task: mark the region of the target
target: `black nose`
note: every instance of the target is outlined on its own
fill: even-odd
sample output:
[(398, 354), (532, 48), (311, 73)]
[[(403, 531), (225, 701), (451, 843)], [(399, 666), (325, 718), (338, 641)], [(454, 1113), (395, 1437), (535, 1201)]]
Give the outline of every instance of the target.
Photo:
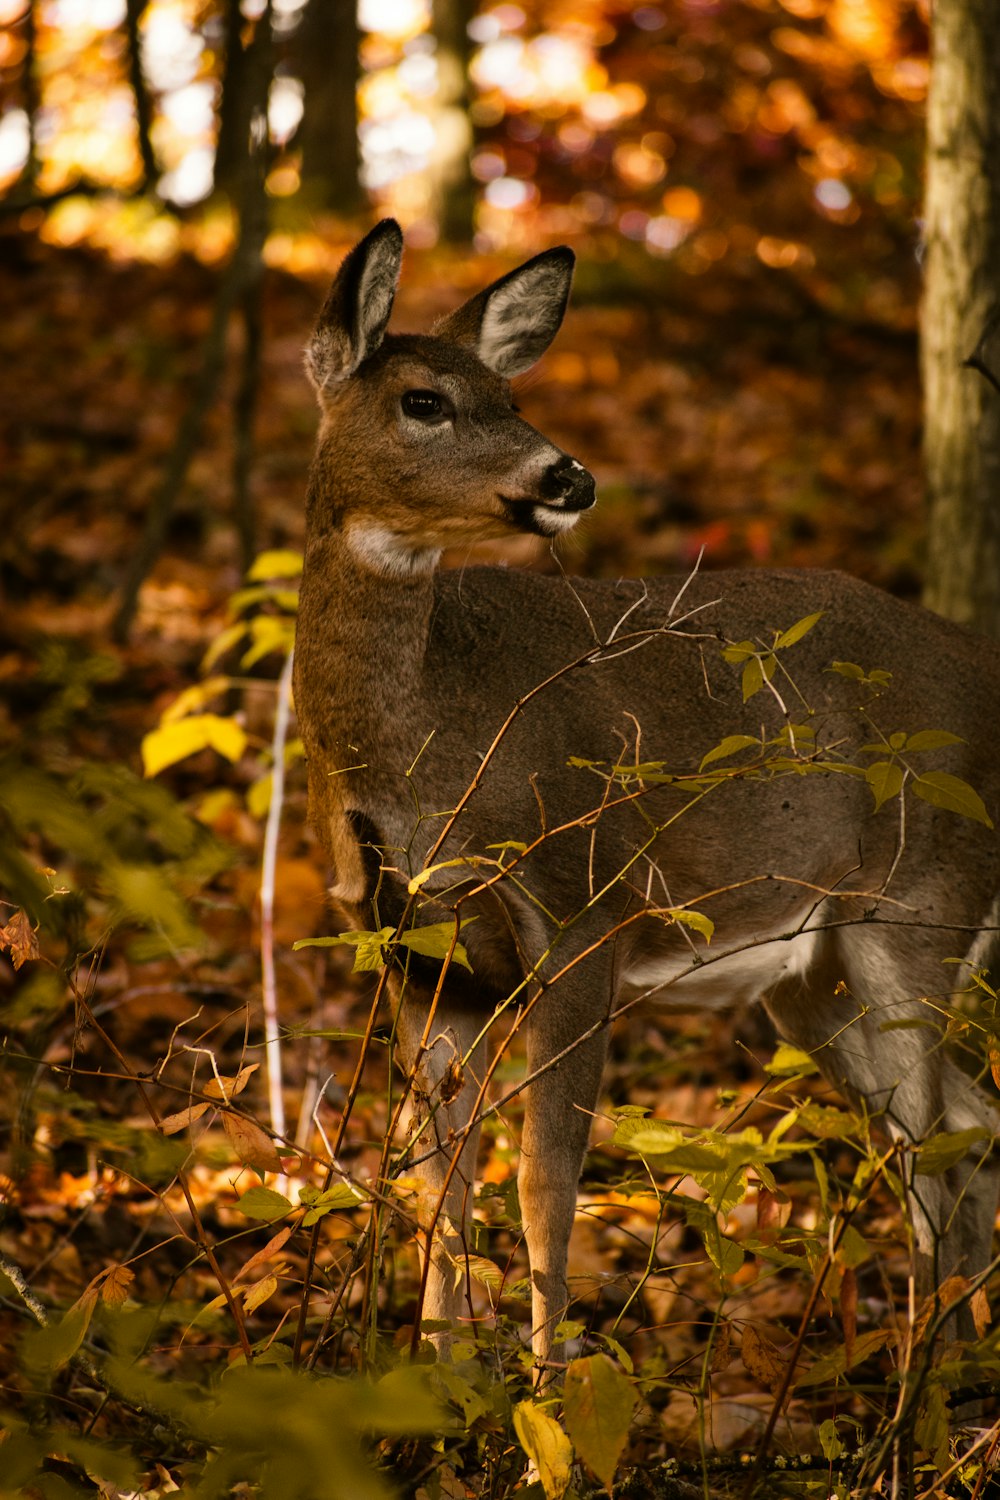
[(595, 503), (595, 482), (592, 475), (576, 460), (565, 454), (559, 460), (548, 468), (542, 477), (540, 488), (542, 497), (549, 502), (561, 502), (566, 510), (586, 510)]

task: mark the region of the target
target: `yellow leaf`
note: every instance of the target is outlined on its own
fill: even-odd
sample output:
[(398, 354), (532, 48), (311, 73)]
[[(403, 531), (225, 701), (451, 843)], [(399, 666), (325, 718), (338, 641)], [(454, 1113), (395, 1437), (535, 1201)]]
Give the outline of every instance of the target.
[(302, 571), (303, 558), (301, 553), (288, 549), (273, 549), (262, 553), (256, 558), (247, 575), (249, 581), (258, 582), (281, 578), (297, 577)]
[(278, 1288), (277, 1276), (269, 1274), (243, 1292), (244, 1309), (249, 1313), (253, 1312), (274, 1294)]
[(161, 725), (173, 723), (201, 709), (211, 700), (229, 689), (230, 681), (227, 677), (216, 676), (209, 678), (182, 691), (178, 696), (161, 715)]
[(212, 714), (197, 714), (169, 723), (165, 723), (142, 739), (141, 752), (145, 777), (151, 777), (173, 764), (208, 747), (213, 748), (232, 761), (238, 760), (246, 744), (246, 733), (235, 720)]
[(209, 721), (207, 725), (209, 745), (220, 754), (234, 763), (239, 760), (246, 746), (247, 736), (241, 725), (234, 718), (211, 715), (204, 715), (205, 719)]
[(624, 1448), (636, 1403), (632, 1384), (606, 1354), (571, 1360), (566, 1372), (564, 1402), (565, 1422), (576, 1452), (593, 1471), (610, 1493), (619, 1459)]
[(523, 1448), (537, 1470), (547, 1500), (559, 1500), (568, 1488), (571, 1476), (573, 1453), (570, 1441), (557, 1422), (530, 1400), (519, 1402), (514, 1412), (515, 1430)]

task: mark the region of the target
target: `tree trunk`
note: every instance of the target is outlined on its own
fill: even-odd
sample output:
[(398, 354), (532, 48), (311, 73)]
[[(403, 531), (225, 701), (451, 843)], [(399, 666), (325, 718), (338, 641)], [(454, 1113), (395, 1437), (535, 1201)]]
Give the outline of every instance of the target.
[(932, 66), (928, 121), (926, 202), (926, 279), (922, 318), (922, 364), (925, 406), (924, 450), (929, 506), (929, 536), (925, 603), (934, 610), (1000, 637), (1000, 393), (980, 371), (965, 364), (1000, 311), (1000, 109), (997, 92), (1000, 75), (1000, 7), (995, 0), (937, 0), (933, 10)]
[(475, 190), (470, 163), (473, 138), (469, 116), (468, 69), (471, 51), (467, 27), (477, 8), (475, 0), (433, 0), (433, 21), (438, 71), (438, 90), (434, 119), (436, 142), (430, 169), (432, 184), (432, 205), (442, 239), (450, 243), (468, 243), (472, 237), (474, 217)]
[(296, 139), (302, 150), (302, 180), (306, 203), (347, 215), (358, 212), (363, 200), (359, 178), (357, 93), (359, 33), (354, 0), (310, 0), (294, 40), (293, 64), (304, 85), (304, 113)]

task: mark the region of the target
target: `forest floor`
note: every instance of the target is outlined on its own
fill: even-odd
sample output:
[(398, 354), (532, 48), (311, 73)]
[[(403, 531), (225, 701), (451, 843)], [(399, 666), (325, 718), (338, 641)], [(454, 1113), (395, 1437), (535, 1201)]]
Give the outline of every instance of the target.
[[(0, 1247), (53, 1317), (115, 1265), (129, 1264), (129, 1297), (146, 1308), (176, 1304), (148, 1350), (159, 1374), (196, 1372), (232, 1334), (196, 1320), (220, 1288), (187, 1236), (191, 1218), (173, 1177), (179, 1158), (150, 1127), (136, 1078), (153, 1091), (161, 1114), (183, 1109), (193, 1083), (263, 1060), (259, 1017), (261, 820), (245, 804), (270, 742), (277, 660), (270, 656), (227, 702), (250, 738), (236, 765), (205, 749), (149, 783), (141, 780), (140, 743), (178, 695), (202, 679), (202, 657), (230, 620), (229, 601), (242, 584), (232, 512), (232, 408), (242, 353), (233, 335), (225, 378), (126, 643), (110, 633), (117, 595), (176, 436), (212, 312), (218, 274), (191, 258), (156, 267), (10, 233), (0, 237), (0, 448), (2, 467), (1, 795), (34, 869), (46, 869), (64, 916), (19, 970), (0, 957), (0, 989), (7, 1017), (5, 1198)], [(526, 417), (596, 472), (600, 503), (559, 554), (568, 570), (612, 576), (745, 564), (844, 568), (907, 596), (918, 594), (922, 529), (916, 336), (837, 320), (764, 268), (751, 285), (695, 277), (684, 296), (601, 303), (598, 274), (588, 273), (556, 345), (517, 396)], [(697, 1236), (637, 1180), (620, 1153), (598, 1144), (587, 1167), (570, 1268), (589, 1347), (627, 1348), (645, 1394), (626, 1457), (631, 1463), (755, 1446), (780, 1383), (770, 1351), (787, 1349), (805, 1311), (816, 1355), (843, 1342), (843, 1313), (831, 1288), (810, 1305), (811, 1275), (748, 1257), (723, 1290)], [(291, 944), (331, 931), (323, 900), (327, 875), (305, 820), (302, 763), (291, 767), (278, 854), (275, 929), (287, 1110), (307, 1162), (316, 1081), (329, 1080), (315, 1120), (333, 1134), (373, 988), (336, 952)], [(641, 1105), (665, 1117), (710, 1127), (731, 1109), (764, 1127), (789, 1099), (759, 1098), (774, 1040), (761, 1016), (634, 1018), (616, 1039), (604, 1106)], [(260, 549), (299, 548), (315, 415), (300, 353), (324, 287), (273, 270), (264, 286), (264, 338), (252, 481)], [(779, 1447), (816, 1453), (818, 1423), (835, 1416), (863, 1427), (885, 1397), (893, 1341), (908, 1320), (905, 1227), (884, 1183), (857, 1212), (869, 1252), (858, 1262), (850, 1340), (866, 1340), (853, 1389), (819, 1407), (809, 1389), (790, 1400), (777, 1426)], [(249, 1227), (233, 1206), (255, 1179), (217, 1120), (200, 1139), (188, 1175), (192, 1195), (230, 1279), (268, 1237), (267, 1223)], [(502, 267), (443, 251), (407, 257), (397, 326), (420, 328)], [(356, 1102), (341, 1160), (360, 1181), (377, 1166), (389, 1107), (389, 1070), (380, 1045)], [(484, 1246), (503, 1274), (494, 1298), (511, 1328), (526, 1326), (523, 1248), (513, 1215), (498, 1212)], [(417, 1258), (400, 1230), (377, 1294), (386, 1341), (413, 1319)], [(0, 1356), (9, 1404), (31, 1403), (31, 1380), (19, 1351), (32, 1318), (13, 1291), (0, 1304)], [(292, 1242), (266, 1299), (247, 1316), (258, 1338), (294, 1316), (307, 1263)], [(61, 1398), (113, 1444), (129, 1421), (61, 1370)], [(484, 1171), (498, 1204), (516, 1166), (517, 1114), (492, 1127)], [(357, 1240), (358, 1215), (330, 1215), (320, 1261), (331, 1286)], [(798, 1165), (780, 1185), (805, 1236), (819, 1213), (817, 1180)], [(351, 1364), (365, 1296), (359, 1275), (331, 1361)], [(754, 1194), (729, 1214), (733, 1236), (769, 1225)], [(858, 1153), (835, 1133), (824, 1171), (851, 1180)], [(511, 563), (551, 570), (550, 555), (529, 538), (506, 549)], [(719, 1350), (722, 1325), (757, 1330), (756, 1353)], [(145, 892), (121, 877), (120, 863), (151, 872)], [(263, 1109), (262, 1065), (244, 1097)], [(183, 1466), (183, 1454), (166, 1446), (162, 1464)], [(59, 964), (76, 951), (69, 984)]]

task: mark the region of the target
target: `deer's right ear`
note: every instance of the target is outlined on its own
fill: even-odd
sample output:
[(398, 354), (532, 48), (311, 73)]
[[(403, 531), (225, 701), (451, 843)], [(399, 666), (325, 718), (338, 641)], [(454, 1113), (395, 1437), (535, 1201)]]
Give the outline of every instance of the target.
[(319, 395), (329, 386), (350, 376), (381, 344), (391, 312), (400, 271), (403, 247), (403, 231), (394, 219), (384, 219), (352, 249), (343, 262), (333, 282), (305, 352), (306, 369)]

